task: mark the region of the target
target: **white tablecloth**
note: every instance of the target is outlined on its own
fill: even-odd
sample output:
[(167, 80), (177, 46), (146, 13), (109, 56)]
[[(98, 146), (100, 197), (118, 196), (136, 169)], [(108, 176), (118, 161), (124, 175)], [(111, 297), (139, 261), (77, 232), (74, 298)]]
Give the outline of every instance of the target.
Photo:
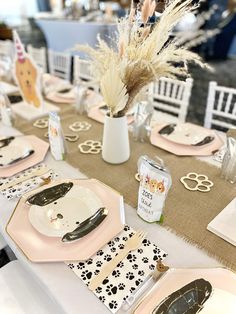
[[(22, 252), (6, 234), (5, 229), (7, 223), (16, 204), (16, 201), (7, 201), (4, 197), (0, 195), (0, 232), (3, 236), (17, 257), (23, 264), (26, 268), (44, 289), (61, 307), (64, 312), (68, 314), (105, 314), (110, 312), (82, 282), (64, 263), (33, 263), (26, 259)], [(180, 267), (194, 267), (198, 268), (211, 267), (215, 267), (221, 264), (217, 261), (210, 257), (204, 252), (196, 247), (188, 243), (170, 231), (156, 224), (150, 224), (146, 223), (138, 217), (134, 208), (127, 205), (125, 207), (126, 222), (135, 229), (140, 229), (145, 230), (148, 234), (148, 238), (155, 243), (169, 254), (166, 263), (171, 267), (177, 268)], [(79, 170), (72, 167), (63, 161), (55, 161), (48, 152), (45, 163), (63, 177), (68, 178), (80, 178), (85, 177)], [(16, 135), (20, 133), (12, 128), (3, 127), (0, 122), (0, 135)], [(202, 159), (210, 160), (208, 157)], [(123, 313), (121, 310), (119, 313)]]

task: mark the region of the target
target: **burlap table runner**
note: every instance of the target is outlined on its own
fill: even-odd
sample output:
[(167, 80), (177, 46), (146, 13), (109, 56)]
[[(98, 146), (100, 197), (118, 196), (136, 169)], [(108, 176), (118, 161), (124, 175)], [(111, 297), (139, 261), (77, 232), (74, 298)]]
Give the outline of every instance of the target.
[[(69, 163), (89, 177), (97, 178), (118, 191), (124, 196), (125, 202), (135, 208), (137, 205), (138, 191), (139, 183), (133, 178), (137, 170), (137, 161), (140, 156), (145, 154), (152, 158), (157, 155), (164, 160), (165, 164), (170, 170), (172, 177), (173, 183), (166, 202), (164, 213), (164, 221), (163, 225), (193, 244), (205, 250), (209, 255), (213, 256), (232, 269), (236, 271), (236, 248), (232, 245), (206, 230), (208, 224), (236, 195), (236, 187), (220, 178), (220, 170), (215, 167), (191, 157), (179, 157), (164, 151), (147, 143), (137, 143), (130, 136), (131, 153), (131, 157), (126, 163), (119, 165), (110, 165), (102, 160), (101, 155), (89, 155), (80, 153), (78, 149), (77, 144), (89, 139), (102, 140), (103, 125), (84, 116), (78, 116), (71, 110), (63, 110), (62, 117), (62, 122), (64, 133), (74, 133), (69, 130), (68, 126), (75, 121), (86, 121), (92, 124), (92, 128), (88, 131), (84, 132), (78, 132), (80, 137), (79, 142), (68, 144), (68, 153), (66, 159)], [(209, 193), (193, 192), (186, 190), (178, 179), (190, 172), (194, 172), (204, 174), (208, 176), (210, 180), (214, 182), (214, 186)], [(34, 128), (32, 124), (21, 120), (16, 126), (25, 134), (34, 134), (43, 139), (45, 130)]]

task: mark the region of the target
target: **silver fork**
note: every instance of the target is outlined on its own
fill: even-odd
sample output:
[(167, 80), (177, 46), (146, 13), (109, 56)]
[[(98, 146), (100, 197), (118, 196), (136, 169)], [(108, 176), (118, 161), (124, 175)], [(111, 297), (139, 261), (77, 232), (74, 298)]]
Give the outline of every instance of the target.
[(141, 246), (142, 242), (145, 237), (146, 233), (140, 230), (140, 231), (136, 232), (132, 237), (127, 240), (123, 249), (119, 251), (119, 253), (110, 261), (106, 264), (105, 264), (98, 275), (92, 279), (88, 287), (89, 287), (90, 290), (94, 291), (103, 281), (116, 267), (128, 254), (129, 252), (137, 249)]

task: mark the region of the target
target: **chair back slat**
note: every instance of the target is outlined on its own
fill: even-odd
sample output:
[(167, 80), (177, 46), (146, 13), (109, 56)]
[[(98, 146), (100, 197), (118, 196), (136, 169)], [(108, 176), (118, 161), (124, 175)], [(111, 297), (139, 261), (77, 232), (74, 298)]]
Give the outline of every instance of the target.
[(226, 103), (225, 112), (230, 112), (231, 102), (232, 102), (233, 94), (231, 93), (229, 93), (227, 99)]
[(178, 85), (176, 84), (174, 84), (172, 88), (172, 92), (170, 96), (171, 98), (175, 99), (176, 97), (177, 92), (178, 88)]
[(164, 96), (165, 94), (165, 81), (160, 81), (160, 87), (159, 91), (160, 95)]
[(27, 50), (29, 54), (33, 59), (37, 65), (37, 66), (41, 68), (44, 73), (48, 72), (47, 71), (47, 64), (46, 49), (45, 47), (37, 48), (34, 47), (30, 45), (28, 45), (27, 48)]
[(219, 94), (218, 102), (217, 106), (217, 110), (220, 111), (222, 110), (224, 96), (224, 92), (222, 90)]
[(71, 56), (68, 54), (60, 52), (56, 52), (51, 50), (48, 51), (49, 61), (49, 71), (51, 74), (66, 80), (69, 81), (70, 81), (71, 71)]
[(208, 96), (206, 110), (204, 125), (205, 127), (210, 128), (214, 126), (220, 127), (225, 129), (232, 128), (236, 128), (236, 89), (226, 87), (222, 86), (218, 86), (216, 82), (210, 82), (209, 85)]
[[(236, 120), (236, 102), (235, 102), (233, 106), (232, 115), (234, 115), (235, 117), (235, 119)], [(236, 127), (236, 121), (235, 121), (235, 125)]]
[(168, 78), (160, 78), (159, 81), (150, 84), (149, 91), (149, 101), (152, 102), (155, 109), (164, 111), (171, 115), (171, 114), (176, 117), (177, 116), (181, 122), (185, 122), (186, 116), (187, 114), (187, 110), (189, 103), (193, 81), (192, 79), (188, 79), (185, 81), (180, 81)]
[(93, 89), (98, 92), (99, 88), (98, 83), (94, 81), (94, 77), (91, 71), (91, 63), (87, 60), (82, 59), (77, 56), (74, 56), (74, 76), (73, 80), (75, 84), (79, 83), (80, 81), (84, 81), (88, 87)]
[(166, 96), (169, 97), (171, 96), (171, 83), (170, 82), (166, 82)]
[(178, 89), (177, 97), (175, 97), (179, 100), (181, 100), (183, 96), (183, 93), (184, 87), (180, 85)]

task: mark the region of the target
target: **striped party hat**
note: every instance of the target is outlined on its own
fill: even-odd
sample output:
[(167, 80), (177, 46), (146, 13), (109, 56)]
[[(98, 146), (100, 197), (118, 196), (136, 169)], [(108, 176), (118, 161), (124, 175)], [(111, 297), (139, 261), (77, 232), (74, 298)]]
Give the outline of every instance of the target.
[(20, 39), (18, 34), (16, 30), (14, 30), (13, 33), (14, 42), (15, 46), (15, 49), (18, 61), (21, 63), (23, 63), (25, 60), (25, 50)]

